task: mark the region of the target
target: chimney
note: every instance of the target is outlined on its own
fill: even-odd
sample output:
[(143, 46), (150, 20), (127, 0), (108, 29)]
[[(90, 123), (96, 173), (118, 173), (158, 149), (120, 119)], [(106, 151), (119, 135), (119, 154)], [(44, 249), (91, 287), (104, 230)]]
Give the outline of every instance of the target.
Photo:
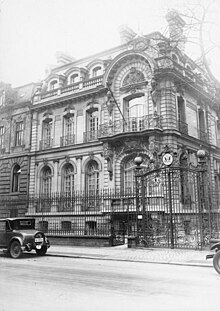
[(123, 44), (127, 43), (133, 39), (136, 35), (136, 33), (130, 28), (126, 25), (122, 25), (118, 28), (119, 32), (121, 41), (121, 44)]
[(62, 66), (62, 65), (73, 62), (76, 59), (71, 56), (63, 52), (58, 51), (55, 55), (57, 60), (57, 64)]
[(176, 10), (172, 10), (167, 13), (166, 18), (167, 21), (169, 26), (169, 34), (171, 42), (171, 46), (179, 48), (183, 53), (185, 49), (186, 38), (184, 35), (184, 27), (186, 23), (185, 22), (180, 16), (178, 12)]

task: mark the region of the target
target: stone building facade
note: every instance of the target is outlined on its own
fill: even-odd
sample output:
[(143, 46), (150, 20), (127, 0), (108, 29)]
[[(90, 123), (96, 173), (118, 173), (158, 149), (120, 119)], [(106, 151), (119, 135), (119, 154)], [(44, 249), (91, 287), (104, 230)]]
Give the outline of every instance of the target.
[[(122, 192), (133, 191), (135, 187), (134, 162), (135, 157), (141, 156), (143, 160), (143, 167), (148, 167), (151, 160), (167, 145), (176, 153), (183, 149), (187, 151), (188, 163), (197, 164), (197, 151), (202, 148), (207, 154), (212, 193), (216, 194), (212, 201), (214, 208), (219, 209), (220, 171), (220, 142), (219, 103), (215, 96), (216, 88), (204, 69), (200, 67), (185, 54), (183, 33), (184, 21), (174, 13), (167, 16), (170, 29), (170, 37), (166, 38), (157, 32), (140, 37), (127, 27), (120, 27), (121, 45), (111, 49), (83, 59), (75, 60), (66, 55), (58, 54), (58, 65), (52, 69), (41, 85), (29, 85), (14, 90), (17, 96), (12, 105), (2, 106), (0, 129), (7, 124), (7, 130), (4, 134), (4, 147), (0, 157), (1, 169), (0, 194), (18, 197), (28, 193), (30, 197), (50, 196), (52, 194), (67, 194), (72, 196), (76, 193), (96, 193), (104, 189), (112, 189)], [(13, 172), (21, 169), (19, 192), (13, 191)], [(43, 212), (35, 203), (26, 209), (26, 215), (39, 216)], [(54, 204), (44, 210), (55, 218), (59, 210), (59, 204)], [(23, 141), (17, 147), (18, 124), (22, 124)], [(72, 218), (63, 207), (62, 211), (66, 221)], [(27, 97), (20, 98), (25, 90), (29, 92)], [(1, 214), (8, 214), (2, 207)], [(25, 211), (21, 208), (18, 214)]]
[(31, 84), (26, 85), (13, 89), (8, 85), (1, 83), (0, 86), (0, 176), (0, 198), (1, 202), (0, 217), (8, 217), (23, 216), (27, 210), (27, 201), (29, 185), (29, 165), (30, 167), (29, 155), (31, 143), (31, 135), (32, 117), (31, 113), (32, 97), (34, 95), (35, 85)]
[[(53, 192), (64, 192), (72, 190), (83, 191), (88, 189), (119, 188), (125, 189), (131, 186), (132, 176), (132, 161), (137, 154), (142, 154), (146, 161), (152, 157), (152, 152), (159, 151), (162, 145), (170, 144), (175, 150), (186, 145), (190, 156), (190, 161), (196, 161), (196, 152), (202, 146), (209, 155), (210, 166), (214, 181), (219, 171), (219, 141), (220, 135), (218, 103), (213, 101), (213, 92), (212, 83), (203, 69), (199, 67), (178, 48), (178, 43), (172, 48), (171, 41), (158, 33), (142, 36), (137, 35), (127, 28), (121, 28), (120, 32), (123, 44), (118, 47), (84, 59), (72, 61), (61, 55), (59, 61), (63, 63), (52, 70), (34, 96), (31, 109), (32, 117), (32, 126), (30, 172), (30, 193)], [(64, 177), (67, 167), (72, 175), (71, 184), (65, 186)], [(172, 37), (172, 22), (170, 32)]]

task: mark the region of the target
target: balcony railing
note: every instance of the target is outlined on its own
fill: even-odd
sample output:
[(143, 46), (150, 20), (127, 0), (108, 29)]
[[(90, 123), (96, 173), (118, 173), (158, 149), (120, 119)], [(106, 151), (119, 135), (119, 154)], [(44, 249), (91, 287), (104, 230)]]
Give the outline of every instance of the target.
[(80, 91), (84, 89), (88, 89), (96, 87), (102, 85), (103, 75), (96, 77), (83, 81), (82, 81), (76, 83), (52, 90), (36, 94), (34, 98), (34, 102), (35, 102), (52, 97), (57, 96), (61, 96), (69, 92), (76, 92)]
[(72, 145), (75, 144), (75, 135), (66, 135), (68, 136), (64, 136), (60, 138), (60, 141), (61, 147), (64, 146)]
[(84, 143), (85, 143), (97, 140), (98, 139), (98, 135), (99, 131), (87, 131), (89, 132), (84, 132), (84, 140), (83, 138)]
[(42, 150), (51, 149), (53, 146), (53, 139), (49, 139), (45, 140), (41, 140), (40, 142), (39, 149)]
[(146, 116), (133, 118), (130, 118), (125, 121), (123, 120), (119, 120), (115, 121), (111, 124), (107, 123), (102, 124), (100, 127), (99, 133), (99, 137), (111, 136), (123, 133), (137, 132), (141, 132), (145, 130), (158, 128), (162, 130), (161, 124), (161, 120), (160, 116), (156, 115), (150, 115)]

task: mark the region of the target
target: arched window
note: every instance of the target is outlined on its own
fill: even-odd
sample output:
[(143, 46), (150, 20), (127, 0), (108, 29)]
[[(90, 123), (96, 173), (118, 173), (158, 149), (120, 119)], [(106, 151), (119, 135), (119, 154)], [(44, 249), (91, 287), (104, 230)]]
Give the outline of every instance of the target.
[(147, 115), (146, 110), (145, 97), (142, 95), (137, 97), (129, 99), (130, 100), (125, 100), (124, 109), (124, 113), (127, 120), (128, 128), (129, 131), (139, 131), (143, 130), (144, 126), (144, 117)]
[(92, 71), (92, 77), (96, 77), (102, 74), (102, 67), (100, 66), (95, 67)]
[(49, 195), (51, 192), (51, 185), (52, 175), (51, 168), (49, 166), (45, 166), (42, 170), (41, 179), (41, 193), (47, 195)]
[(63, 188), (62, 191), (67, 194), (72, 194), (74, 190), (74, 170), (73, 165), (68, 163), (68, 164), (65, 165), (63, 169), (62, 180), (63, 178), (62, 183)]
[(124, 163), (123, 167), (124, 175), (124, 191), (134, 189), (135, 183), (135, 178), (134, 171), (135, 167), (134, 158), (131, 159)]
[(69, 79), (69, 84), (73, 84), (79, 82), (79, 74), (75, 74), (77, 73), (73, 74), (72, 74)]
[(128, 108), (127, 112), (128, 118), (137, 117), (142, 117), (144, 114), (144, 96), (140, 96), (142, 97), (137, 97), (132, 99), (128, 101), (127, 110)]
[(20, 180), (21, 169), (19, 165), (17, 164), (16, 164), (13, 169), (12, 174), (12, 189), (11, 187), (12, 192), (19, 192)]
[(56, 80), (52, 80), (49, 85), (49, 90), (53, 90), (57, 88), (58, 88), (58, 81)]
[[(124, 190), (125, 191), (131, 191), (135, 189), (135, 170), (136, 166), (134, 161), (135, 157), (136, 156), (127, 158), (122, 162), (121, 167), (121, 175), (122, 187)], [(143, 167), (147, 167), (148, 165), (148, 159), (147, 157), (143, 157), (143, 161), (142, 165)]]
[(88, 164), (87, 166), (86, 173), (86, 190), (91, 194), (96, 193), (99, 189), (99, 169), (98, 164), (95, 160), (91, 160)]

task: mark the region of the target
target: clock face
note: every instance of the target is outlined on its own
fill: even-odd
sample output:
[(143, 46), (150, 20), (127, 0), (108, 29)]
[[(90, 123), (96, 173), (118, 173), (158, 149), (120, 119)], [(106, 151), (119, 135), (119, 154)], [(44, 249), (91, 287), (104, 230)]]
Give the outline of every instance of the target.
[(173, 156), (169, 153), (167, 153), (163, 155), (163, 160), (162, 158), (164, 165), (168, 166), (172, 164), (173, 160)]

